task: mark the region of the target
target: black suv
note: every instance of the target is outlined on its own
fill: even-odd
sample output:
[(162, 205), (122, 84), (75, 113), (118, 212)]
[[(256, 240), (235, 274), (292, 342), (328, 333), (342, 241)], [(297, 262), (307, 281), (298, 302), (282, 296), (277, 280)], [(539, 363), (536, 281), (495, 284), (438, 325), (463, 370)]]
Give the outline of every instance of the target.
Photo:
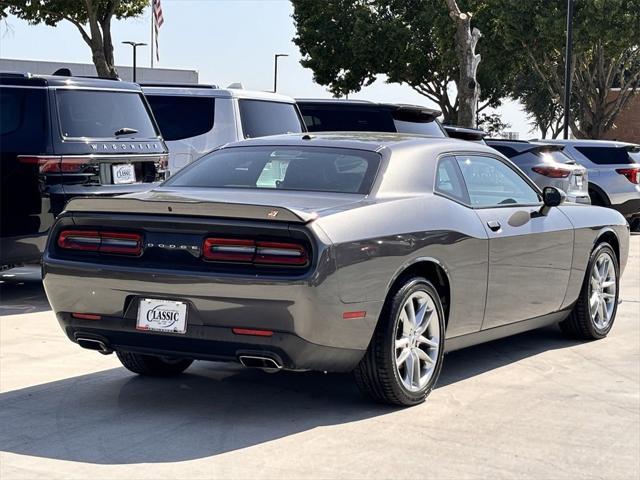
[(48, 230), (53, 220), (64, 208), (67, 201), (74, 196), (117, 195), (149, 189), (154, 182), (164, 180), (167, 162), (167, 150), (139, 85), (117, 81), (57, 76), (39, 76), (15, 73), (0, 73), (0, 268), (18, 264), (39, 261)]
[(440, 111), (416, 105), (384, 103), (378, 103), (360, 100), (332, 99), (296, 99), (297, 103), (309, 132), (326, 131), (355, 131), (392, 132), (418, 134), (439, 137), (447, 137), (437, 117), (441, 115)]

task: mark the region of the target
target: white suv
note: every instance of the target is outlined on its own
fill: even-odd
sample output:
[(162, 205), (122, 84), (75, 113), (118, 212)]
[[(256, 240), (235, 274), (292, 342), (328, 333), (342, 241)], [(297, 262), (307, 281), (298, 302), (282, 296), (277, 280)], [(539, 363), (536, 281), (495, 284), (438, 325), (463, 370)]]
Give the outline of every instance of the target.
[(142, 84), (143, 91), (151, 107), (169, 151), (169, 171), (173, 173), (205, 154), (224, 144), (244, 139), (286, 133), (298, 133), (306, 130), (294, 99), (282, 95), (231, 88), (223, 89), (207, 85), (178, 85)]

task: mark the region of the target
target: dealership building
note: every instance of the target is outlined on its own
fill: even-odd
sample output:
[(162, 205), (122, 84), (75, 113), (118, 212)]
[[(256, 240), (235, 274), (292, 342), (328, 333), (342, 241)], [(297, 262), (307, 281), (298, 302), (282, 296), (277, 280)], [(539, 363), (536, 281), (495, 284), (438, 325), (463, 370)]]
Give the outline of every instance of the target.
[[(49, 75), (60, 69), (65, 68), (69, 69), (73, 75), (78, 76), (96, 77), (96, 71), (93, 64), (74, 63), (68, 62), (36, 61), (32, 60), (0, 59), (0, 71), (7, 72), (13, 72), (28, 73), (44, 75)], [(198, 84), (198, 72), (194, 70), (189, 70), (140, 67), (136, 68), (137, 81), (141, 83), (173, 83)], [(132, 81), (133, 75), (133, 69), (129, 66), (116, 66), (120, 78), (125, 81)]]

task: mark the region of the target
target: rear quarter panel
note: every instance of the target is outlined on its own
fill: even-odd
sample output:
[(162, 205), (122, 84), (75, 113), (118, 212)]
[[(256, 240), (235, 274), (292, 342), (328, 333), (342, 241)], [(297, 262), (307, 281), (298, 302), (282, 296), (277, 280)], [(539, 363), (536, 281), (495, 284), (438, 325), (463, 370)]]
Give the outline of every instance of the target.
[(448, 277), (451, 293), (449, 319), (447, 333), (448, 338), (480, 330), (484, 313), (488, 263), (488, 243), (486, 233), (477, 215), (473, 210), (437, 195), (427, 194), (419, 197), (381, 201), (319, 219), (317, 223), (333, 242), (341, 301), (345, 303), (368, 303), (376, 310), (381, 309), (393, 283), (406, 268), (419, 261), (432, 261), (441, 266)]
[(624, 271), (627, 262), (629, 249), (629, 227), (623, 216), (616, 211), (608, 208), (586, 205), (566, 204), (559, 207), (572, 223), (574, 227), (574, 246), (571, 272), (568, 286), (562, 308), (569, 307), (577, 300), (585, 275), (589, 257), (594, 247), (603, 236), (609, 234), (615, 235), (618, 245), (618, 252), (621, 276)]

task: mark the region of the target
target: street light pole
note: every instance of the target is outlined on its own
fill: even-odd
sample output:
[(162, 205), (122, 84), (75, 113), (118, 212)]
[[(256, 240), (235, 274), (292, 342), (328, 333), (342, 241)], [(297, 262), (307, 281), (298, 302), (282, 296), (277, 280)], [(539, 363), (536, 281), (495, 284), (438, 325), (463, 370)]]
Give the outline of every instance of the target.
[(564, 115), (563, 138), (568, 140), (569, 132), (571, 91), (571, 84), (572, 78), (571, 74), (572, 52), (573, 23), (574, 5), (574, 0), (567, 0), (567, 25), (565, 53), (565, 81)]
[(277, 84), (278, 64), (278, 58), (281, 57), (287, 57), (290, 55), (286, 54), (275, 54), (274, 57), (274, 83), (273, 92), (276, 93), (277, 89)]
[(137, 47), (140, 46), (146, 46), (147, 44), (145, 43), (129, 41), (124, 41), (121, 43), (131, 45), (133, 49), (133, 82), (136, 83), (136, 79), (137, 59)]

